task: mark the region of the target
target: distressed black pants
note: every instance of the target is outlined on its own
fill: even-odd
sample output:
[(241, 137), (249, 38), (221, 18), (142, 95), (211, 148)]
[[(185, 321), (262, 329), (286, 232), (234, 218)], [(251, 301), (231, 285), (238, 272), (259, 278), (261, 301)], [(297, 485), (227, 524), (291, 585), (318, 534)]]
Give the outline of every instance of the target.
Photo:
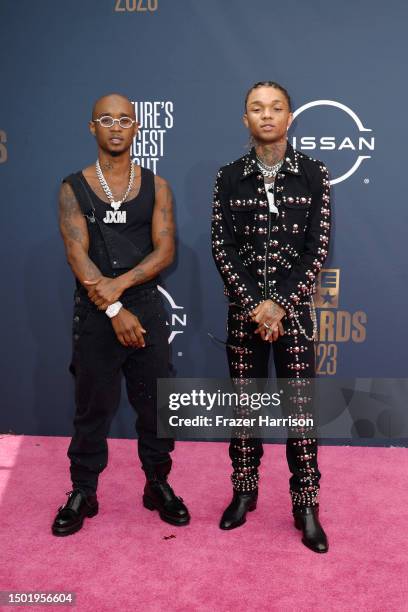
[(107, 438), (112, 420), (118, 408), (120, 400), (122, 373), (125, 378), (128, 398), (137, 415), (136, 426), (138, 437), (138, 454), (147, 478), (153, 478), (158, 464), (167, 466), (166, 472), (171, 468), (170, 452), (174, 449), (174, 440), (157, 438), (156, 383), (158, 378), (168, 378), (170, 369), (168, 335), (166, 327), (166, 313), (160, 291), (156, 287), (140, 290), (135, 296), (123, 302), (125, 307), (138, 317), (142, 325), (147, 332), (144, 336), (146, 344), (144, 348), (125, 347), (117, 340), (111, 321), (103, 311), (99, 311), (80, 290), (75, 292), (73, 327), (73, 351), (70, 369), (75, 379), (75, 394), (76, 410), (74, 420), (74, 432), (68, 451), (73, 488), (80, 488), (88, 493), (96, 492), (99, 474), (104, 470), (108, 462)]

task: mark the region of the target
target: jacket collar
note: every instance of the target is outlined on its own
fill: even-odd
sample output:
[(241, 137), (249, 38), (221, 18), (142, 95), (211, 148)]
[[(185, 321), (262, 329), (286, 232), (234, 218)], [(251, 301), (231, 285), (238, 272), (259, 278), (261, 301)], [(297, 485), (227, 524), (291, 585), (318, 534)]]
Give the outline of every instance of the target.
[[(291, 145), (288, 140), (283, 163), (279, 171), (280, 172), (297, 175), (301, 174), (299, 159), (299, 154)], [(257, 165), (257, 161), (255, 147), (252, 147), (251, 149), (242, 159), (244, 163), (241, 179), (242, 180), (254, 174), (259, 173), (259, 169)]]

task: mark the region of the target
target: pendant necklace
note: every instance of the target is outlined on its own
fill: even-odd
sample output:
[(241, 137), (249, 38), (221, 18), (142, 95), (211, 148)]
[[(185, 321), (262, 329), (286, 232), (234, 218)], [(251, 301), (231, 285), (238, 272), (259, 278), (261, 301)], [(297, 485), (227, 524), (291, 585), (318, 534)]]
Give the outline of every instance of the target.
[(115, 200), (111, 190), (104, 176), (100, 166), (99, 159), (95, 163), (96, 169), (96, 173), (101, 186), (109, 201), (110, 205), (113, 209), (113, 211), (107, 209), (105, 217), (103, 220), (106, 223), (126, 223), (126, 211), (120, 211), (119, 209), (122, 203), (125, 201), (129, 194), (133, 185), (135, 172), (133, 161), (130, 165), (130, 170), (129, 183), (126, 191), (121, 199)]

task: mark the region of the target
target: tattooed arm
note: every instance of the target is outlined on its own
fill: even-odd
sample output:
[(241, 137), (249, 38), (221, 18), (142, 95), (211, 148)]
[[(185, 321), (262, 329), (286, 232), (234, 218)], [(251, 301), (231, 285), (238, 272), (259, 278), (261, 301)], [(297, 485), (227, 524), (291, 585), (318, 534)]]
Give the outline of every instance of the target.
[(166, 268), (173, 262), (175, 253), (175, 226), (173, 214), (173, 201), (171, 189), (167, 182), (159, 176), (155, 176), (155, 202), (152, 220), (152, 233), (153, 251), (149, 254), (135, 267), (120, 277), (127, 287), (141, 284), (156, 277), (160, 272)]
[(71, 187), (68, 183), (64, 182), (60, 188), (59, 199), (59, 226), (62, 237), (64, 241), (67, 260), (76, 278), (83, 284), (85, 280), (96, 280), (102, 276), (101, 272), (88, 256), (89, 238), (87, 224), (76, 198)]

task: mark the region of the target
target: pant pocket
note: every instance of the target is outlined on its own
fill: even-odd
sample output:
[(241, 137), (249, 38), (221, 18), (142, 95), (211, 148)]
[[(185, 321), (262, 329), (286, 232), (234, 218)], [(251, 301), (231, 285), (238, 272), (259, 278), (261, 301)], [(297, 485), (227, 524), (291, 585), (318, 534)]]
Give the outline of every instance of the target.
[(74, 344), (79, 340), (84, 330), (86, 324), (90, 317), (93, 309), (89, 306), (81, 304), (75, 304), (74, 308), (72, 326), (72, 333)]

